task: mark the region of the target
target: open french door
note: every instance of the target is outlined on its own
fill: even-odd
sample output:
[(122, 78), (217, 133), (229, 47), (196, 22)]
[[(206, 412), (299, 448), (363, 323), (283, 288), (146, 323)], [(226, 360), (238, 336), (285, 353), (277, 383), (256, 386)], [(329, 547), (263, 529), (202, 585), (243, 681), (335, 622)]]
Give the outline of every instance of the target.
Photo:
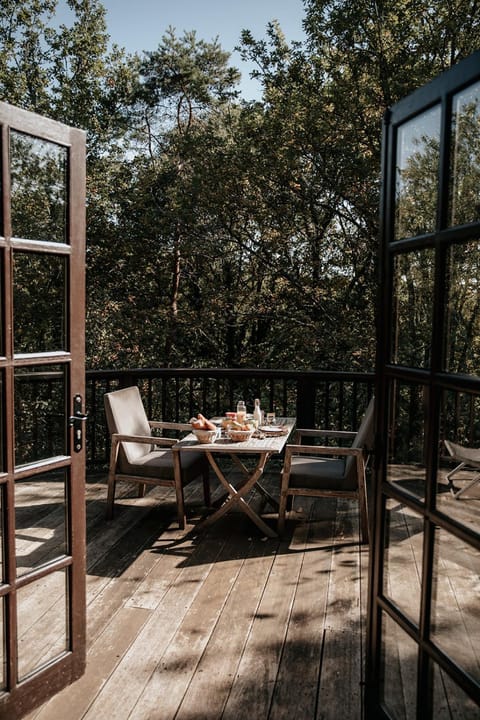
[(81, 675), (85, 665), (85, 535), (84, 500), (85, 459), (84, 444), (84, 328), (85, 178), (85, 133), (0, 102), (1, 160), (0, 291), (3, 303), (0, 318), (0, 533), (1, 551), (0, 604), (0, 719), (16, 720)]
[(477, 720), (480, 716), (480, 492), (457, 493), (471, 484), (476, 472), (466, 467), (455, 476), (456, 491), (449, 479), (453, 466), (445, 440), (478, 449), (480, 442), (480, 51), (392, 107), (385, 115), (383, 151), (383, 180), (381, 222), (381, 289), (376, 398), (377, 409), (374, 534), (370, 581), (369, 626), (367, 653), (367, 717), (394, 720)]

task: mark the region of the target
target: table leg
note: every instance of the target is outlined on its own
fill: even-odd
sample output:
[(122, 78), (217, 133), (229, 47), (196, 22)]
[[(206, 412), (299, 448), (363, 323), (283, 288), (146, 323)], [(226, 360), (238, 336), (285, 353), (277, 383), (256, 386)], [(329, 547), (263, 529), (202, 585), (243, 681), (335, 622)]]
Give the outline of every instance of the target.
[(198, 525), (196, 529), (201, 529), (212, 524), (228, 512), (234, 507), (237, 506), (251, 519), (264, 534), (270, 537), (277, 537), (277, 533), (268, 526), (262, 519), (245, 501), (244, 497), (258, 482), (270, 453), (262, 453), (253, 472), (249, 473), (242, 463), (240, 463), (243, 467), (248, 476), (245, 482), (238, 488), (234, 487), (224, 475), (211, 453), (207, 451), (206, 454), (210, 464), (222, 485), (226, 488), (228, 495), (222, 506)]
[(258, 481), (256, 484), (256, 488), (263, 496), (268, 503), (277, 511), (279, 510), (279, 503)]
[[(262, 494), (265, 499), (275, 510), (279, 511), (279, 504), (277, 500), (264, 488), (257, 479), (255, 486), (256, 490), (257, 490)], [(231, 456), (236, 464), (247, 477), (249, 476), (249, 472), (244, 464), (237, 455), (232, 454)], [(266, 459), (270, 458), (268, 454)]]

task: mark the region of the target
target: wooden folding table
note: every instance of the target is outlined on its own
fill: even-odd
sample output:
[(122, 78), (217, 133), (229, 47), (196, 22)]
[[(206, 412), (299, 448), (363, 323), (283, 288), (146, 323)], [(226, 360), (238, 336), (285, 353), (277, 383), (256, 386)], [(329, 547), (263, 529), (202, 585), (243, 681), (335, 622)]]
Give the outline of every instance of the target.
[[(295, 418), (277, 418), (275, 423), (281, 430), (271, 428), (255, 434), (251, 439), (241, 442), (234, 442), (222, 435), (212, 443), (200, 444), (192, 433), (172, 446), (176, 477), (181, 478), (181, 456), (184, 451), (204, 452), (217, 478), (226, 491), (225, 499), (217, 510), (207, 517), (196, 527), (199, 530), (211, 525), (228, 512), (237, 507), (249, 517), (266, 536), (273, 537), (277, 535), (252, 508), (245, 499), (249, 492), (255, 487), (277, 511), (279, 502), (261, 485), (260, 480), (267, 462), (273, 455), (281, 453), (295, 425)], [(229, 455), (243, 474), (243, 479), (236, 485), (232, 484), (221, 469), (215, 457), (217, 455)], [(249, 469), (242, 460), (242, 456), (258, 457), (254, 468)]]

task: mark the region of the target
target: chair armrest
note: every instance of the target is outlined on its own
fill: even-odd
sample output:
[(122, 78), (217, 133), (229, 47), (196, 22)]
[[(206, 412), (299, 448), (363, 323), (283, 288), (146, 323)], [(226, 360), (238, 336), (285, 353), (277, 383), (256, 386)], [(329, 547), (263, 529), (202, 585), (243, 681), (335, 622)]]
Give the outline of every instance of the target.
[(191, 431), (192, 428), (190, 423), (169, 422), (165, 421), (149, 421), (149, 424), (152, 429), (163, 429), (185, 431)]
[(170, 438), (166, 438), (151, 436), (129, 435), (120, 434), (114, 433), (112, 436), (112, 443), (127, 442), (133, 442), (153, 445), (166, 446), (171, 446), (176, 444), (177, 440)]
[(319, 455), (336, 456), (363, 456), (364, 453), (362, 448), (357, 448), (348, 447), (350, 448), (327, 446), (309, 446), (303, 445), (287, 444), (285, 452), (287, 456), (298, 455), (315, 456)]
[(295, 434), (295, 442), (300, 445), (302, 437), (325, 437), (339, 439), (354, 439), (357, 433), (353, 431), (344, 431), (320, 429), (307, 429), (297, 428)]

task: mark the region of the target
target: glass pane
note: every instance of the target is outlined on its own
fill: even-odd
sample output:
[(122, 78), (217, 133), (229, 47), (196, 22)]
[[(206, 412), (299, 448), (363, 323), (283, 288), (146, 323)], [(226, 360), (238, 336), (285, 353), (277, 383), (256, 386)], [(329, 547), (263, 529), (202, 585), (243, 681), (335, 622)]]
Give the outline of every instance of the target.
[[(5, 352), (4, 323), (4, 315), (3, 311), (0, 311), (0, 356), (5, 356)], [(5, 273), (4, 268), (4, 250), (0, 248), (0, 297), (3, 298), (4, 294), (3, 287), (4, 289), (4, 277)], [(0, 229), (0, 236), (1, 234), (1, 227)]]
[(424, 457), (425, 451), (425, 425), (427, 414), (427, 389), (422, 386), (413, 385), (396, 382), (391, 387), (389, 418), (387, 481), (395, 483), (401, 489), (414, 495), (419, 498), (424, 499), (426, 474)]
[(396, 501), (388, 499), (387, 503), (386, 514), (384, 562), (384, 595), (388, 597), (415, 623), (419, 624), (422, 569), (423, 535), (423, 520), (417, 513)]
[(417, 645), (390, 617), (384, 614), (382, 624), (382, 668), (380, 674), (383, 679), (383, 685), (381, 689), (382, 698), (393, 720), (416, 720), (417, 665)]
[(4, 634), (5, 622), (5, 598), (1, 597), (0, 600), (0, 689), (6, 689), (6, 676), (5, 672), (6, 670), (5, 647), (5, 638)]
[(48, 575), (35, 582), (21, 588), (17, 592), (18, 652), (18, 673), (20, 681), (35, 670), (57, 658), (69, 649), (68, 617), (67, 613), (68, 583), (67, 570), (59, 570)]
[(439, 105), (399, 127), (397, 134), (396, 181), (395, 228), (394, 239), (410, 237), (430, 232), (435, 229), (439, 162), (439, 146), (441, 113)]
[(15, 461), (16, 467), (53, 457), (67, 455), (66, 425), (66, 398), (65, 391), (66, 383), (64, 366), (47, 365), (20, 368), (16, 369), (14, 386), (15, 398)]
[(397, 364), (413, 367), (425, 368), (430, 366), (431, 358), (431, 341), (433, 310), (433, 293), (435, 265), (435, 256), (433, 250), (425, 250), (396, 256), (394, 264), (393, 289), (393, 310), (394, 316), (392, 342), (392, 361)]
[[(439, 444), (438, 478), (436, 500), (436, 507), (447, 516), (464, 525), (475, 532), (480, 533), (478, 519), (480, 512), (480, 396), (453, 391), (443, 392), (441, 423), (441, 438), (446, 441)], [(473, 452), (472, 461), (464, 464), (463, 452), (467, 454)], [(454, 442), (454, 446), (448, 444)]]
[(480, 646), (478, 641), (480, 625), (480, 607), (479, 598), (480, 576), (480, 552), (444, 530), (437, 528), (435, 538), (435, 549), (433, 573), (433, 588), (431, 630), (431, 639), (458, 665), (480, 683)]
[(480, 220), (480, 83), (477, 83), (453, 98), (452, 131), (452, 181), (450, 219), (452, 225), (463, 224)]
[(67, 525), (66, 482), (65, 470), (20, 480), (15, 482), (15, 541), (17, 568), (17, 575), (21, 575), (43, 564), (66, 554), (67, 550)]
[(456, 718), (463, 720), (478, 720), (479, 716), (479, 707), (472, 699), (468, 697), (460, 687), (443, 671), (435, 664), (433, 676), (433, 712), (432, 717), (436, 720), (451, 720)]
[(14, 314), (14, 354), (49, 352), (66, 350), (66, 261), (64, 257), (44, 254), (15, 252), (14, 257), (13, 290)]
[(5, 493), (6, 485), (1, 483), (0, 488), (0, 582), (6, 582), (4, 566), (3, 560), (5, 555), (4, 540), (5, 536), (3, 520), (4, 515), (3, 512), (5, 505)]
[(67, 231), (67, 149), (53, 143), (20, 133), (12, 131), (10, 137), (11, 189), (11, 210), (12, 234), (16, 237), (43, 241), (66, 242)]
[(480, 376), (480, 242), (473, 241), (465, 244), (452, 246), (450, 252), (450, 270), (447, 315), (446, 339), (447, 345), (447, 371)]
[(4, 372), (0, 370), (0, 472), (6, 472), (5, 457), (5, 450), (4, 446), (5, 438), (4, 431), (5, 415), (4, 380)]

